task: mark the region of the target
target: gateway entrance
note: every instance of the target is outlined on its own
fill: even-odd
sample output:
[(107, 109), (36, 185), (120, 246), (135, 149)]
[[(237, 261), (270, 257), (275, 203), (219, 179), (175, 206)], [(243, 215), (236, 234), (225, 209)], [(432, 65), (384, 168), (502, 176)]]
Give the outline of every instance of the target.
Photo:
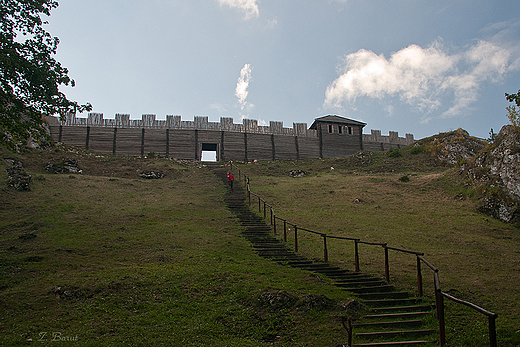
[(212, 162), (218, 162), (217, 158), (218, 144), (204, 143), (202, 143), (202, 146), (201, 161)]

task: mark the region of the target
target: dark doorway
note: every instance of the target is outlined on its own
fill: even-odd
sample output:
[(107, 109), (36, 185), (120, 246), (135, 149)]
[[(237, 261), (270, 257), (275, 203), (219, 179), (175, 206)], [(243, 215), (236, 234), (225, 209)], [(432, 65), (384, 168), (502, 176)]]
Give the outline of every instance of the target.
[(218, 144), (204, 143), (202, 143), (202, 146), (201, 161), (215, 162), (219, 160), (217, 160), (217, 156)]

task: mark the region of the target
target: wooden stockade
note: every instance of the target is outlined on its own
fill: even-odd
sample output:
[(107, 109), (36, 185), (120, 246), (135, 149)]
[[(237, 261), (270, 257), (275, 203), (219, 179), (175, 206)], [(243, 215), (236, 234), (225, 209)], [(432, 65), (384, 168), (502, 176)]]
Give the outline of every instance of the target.
[(182, 121), (180, 116), (168, 116), (166, 121), (157, 121), (154, 115), (143, 115), (143, 120), (130, 120), (128, 115), (116, 115), (116, 119), (104, 119), (102, 114), (91, 113), (88, 118), (77, 118), (73, 115), (68, 115), (65, 120), (61, 121), (54, 117), (46, 117), (52, 141), (84, 147), (94, 151), (116, 154), (144, 156), (152, 153), (156, 156), (190, 160), (202, 160), (202, 151), (210, 149), (216, 152), (216, 161), (235, 160), (291, 160), (325, 158), (343, 158), (364, 149), (375, 151), (382, 151), (414, 143), (413, 135), (407, 133), (405, 138), (399, 138), (397, 132), (390, 132), (389, 136), (381, 136), (381, 132), (372, 130), (371, 134), (361, 134), (365, 123), (337, 116), (328, 116), (317, 118), (309, 130), (306, 123), (293, 123), (293, 128), (284, 128), (282, 122), (270, 122), (270, 126), (259, 126), (256, 120), (243, 119), (243, 124), (234, 124), (232, 118), (222, 118), (219, 123), (208, 122), (208, 116), (195, 116), (193, 121)]
[(294, 252), (298, 253), (298, 231), (309, 232), (318, 235), (322, 238), (323, 246), (323, 257), (325, 262), (328, 262), (329, 258), (327, 243), (327, 239), (331, 239), (353, 241), (355, 246), (355, 251), (354, 260), (356, 272), (360, 272), (359, 251), (358, 249), (360, 244), (379, 246), (384, 249), (384, 269), (386, 282), (390, 282), (389, 257), (389, 251), (395, 251), (415, 255), (417, 266), (417, 293), (419, 297), (423, 296), (423, 280), (421, 264), (424, 264), (432, 270), (437, 318), (439, 327), (439, 344), (441, 347), (446, 346), (445, 319), (445, 309), (444, 298), (471, 308), (486, 316), (488, 320), (489, 338), (489, 343), (490, 347), (497, 347), (496, 322), (498, 315), (474, 304), (457, 298), (449, 294), (442, 291), (439, 276), (439, 269), (426, 260), (423, 252), (414, 251), (390, 246), (386, 243), (368, 242), (355, 238), (327, 235), (327, 234), (303, 228), (280, 217), (276, 216), (273, 206), (269, 204), (257, 194), (251, 191), (249, 182), (249, 178), (246, 174), (230, 161), (230, 172), (234, 169), (238, 172), (238, 178), (239, 182), (243, 179), (247, 194), (247, 198), (249, 206), (253, 206), (251, 196), (258, 198), (258, 209), (259, 213), (263, 213), (264, 219), (269, 219), (276, 236), (278, 231), (277, 226), (277, 220), (283, 222), (283, 241), (287, 242), (288, 225), (293, 228), (294, 238)]

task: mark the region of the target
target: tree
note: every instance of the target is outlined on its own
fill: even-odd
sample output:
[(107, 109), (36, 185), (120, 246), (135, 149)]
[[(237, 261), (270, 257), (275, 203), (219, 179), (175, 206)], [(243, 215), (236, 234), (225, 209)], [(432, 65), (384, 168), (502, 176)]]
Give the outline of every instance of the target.
[(93, 108), (89, 103), (82, 105), (70, 100), (59, 90), (60, 86), (75, 85), (75, 81), (69, 78), (67, 69), (54, 59), (59, 41), (58, 37), (52, 37), (43, 27), (48, 23), (42, 20), (42, 16), (49, 16), (52, 9), (58, 7), (58, 0), (0, 0), (0, 142), (4, 143), (13, 149), (24, 144), (31, 138), (38, 140), (46, 137), (43, 117), (58, 114), (62, 117), (68, 113), (89, 111)]
[(520, 107), (520, 90), (515, 94), (509, 94), (505, 93), (506, 100), (512, 103), (515, 102), (516, 106), (514, 104), (507, 106), (506, 110), (509, 111), (507, 115), (512, 124), (516, 129), (520, 129), (520, 112), (518, 108), (517, 110), (517, 106)]

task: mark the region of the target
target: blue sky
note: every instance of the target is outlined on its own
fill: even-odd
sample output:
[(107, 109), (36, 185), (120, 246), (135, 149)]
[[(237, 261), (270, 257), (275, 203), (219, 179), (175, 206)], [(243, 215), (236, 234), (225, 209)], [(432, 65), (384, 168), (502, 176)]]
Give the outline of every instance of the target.
[(416, 139), (459, 128), (465, 129), (475, 136), (487, 138), (491, 127), (496, 133), (507, 122), (505, 92), (513, 93), (520, 90), (520, 3), (516, 0), (465, 1), (379, 0), (67, 0), (51, 13), (47, 30), (61, 39), (56, 58), (65, 66), (76, 83), (76, 88), (62, 88), (70, 99), (92, 103), (94, 112), (103, 113), (105, 118), (113, 118), (116, 113), (131, 114), (131, 119), (140, 119), (142, 114), (156, 114), (158, 119), (165, 119), (167, 115), (181, 115), (184, 120), (192, 120), (194, 115), (207, 115), (210, 121), (217, 122), (222, 117), (232, 117), (237, 124), (244, 118), (256, 119), (267, 126), (270, 121), (283, 121), (286, 128), (294, 122), (312, 123), (315, 118), (328, 114), (337, 114), (367, 123), (364, 133), (376, 128), (386, 134), (391, 131), (414, 134)]

